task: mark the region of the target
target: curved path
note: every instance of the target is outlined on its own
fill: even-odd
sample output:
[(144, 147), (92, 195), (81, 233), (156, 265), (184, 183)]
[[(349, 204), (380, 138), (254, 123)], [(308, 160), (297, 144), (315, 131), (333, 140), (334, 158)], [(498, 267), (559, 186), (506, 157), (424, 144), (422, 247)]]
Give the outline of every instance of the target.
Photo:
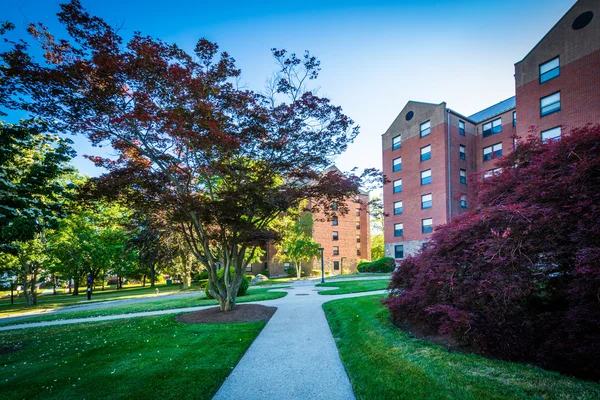
[(336, 299), (378, 294), (383, 294), (384, 290), (338, 295), (319, 295), (316, 291), (336, 289), (333, 287), (315, 287), (315, 282), (299, 283), (286, 290), (290, 293), (285, 297), (264, 303), (278, 308), (269, 322), (254, 341), (248, 350), (213, 398), (217, 400), (242, 399), (326, 399), (330, 400), (355, 399), (351, 385), (341, 360), (322, 307), (323, 303)]
[[(288, 288), (272, 289), (276, 291), (287, 291), (288, 295), (279, 299), (243, 304), (260, 304), (277, 307), (277, 311), (258, 336), (216, 394), (213, 399), (276, 399), (280, 400), (293, 399), (317, 399), (338, 400), (355, 399), (351, 385), (341, 360), (322, 307), (323, 303), (338, 299), (386, 293), (382, 290), (338, 295), (319, 295), (319, 291), (337, 289), (333, 287), (316, 287), (317, 282), (301, 281)], [(205, 306), (76, 319), (61, 320), (0, 327), (0, 331), (91, 322), (107, 321), (127, 318), (190, 312), (215, 307)]]

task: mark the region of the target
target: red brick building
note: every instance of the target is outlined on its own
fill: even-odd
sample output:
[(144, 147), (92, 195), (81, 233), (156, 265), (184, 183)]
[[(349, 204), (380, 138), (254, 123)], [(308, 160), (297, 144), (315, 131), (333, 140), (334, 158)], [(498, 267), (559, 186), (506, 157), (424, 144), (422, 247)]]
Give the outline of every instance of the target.
[[(371, 245), (370, 236), (370, 230), (369, 197), (368, 193), (361, 193), (357, 198), (345, 200), (346, 206), (349, 210), (346, 214), (338, 213), (335, 218), (329, 220), (321, 213), (315, 213), (313, 217), (314, 222), (312, 234), (312, 239), (324, 249), (324, 260), (325, 270), (332, 274), (338, 274), (356, 271), (359, 260), (365, 259), (370, 260)], [(247, 268), (247, 272), (267, 274), (272, 277), (286, 275), (285, 270), (293, 264), (280, 261), (277, 256), (277, 248), (274, 242), (265, 247), (266, 252), (259, 263), (255, 263)], [(321, 261), (319, 256), (311, 262), (302, 264), (302, 268), (309, 276), (312, 269), (321, 269)], [(332, 171), (341, 172), (334, 166), (327, 169), (326, 172)], [(332, 209), (337, 210), (337, 205), (331, 204)]]
[(383, 159), (383, 172), (392, 183), (384, 185), (384, 209), (387, 215), (384, 225), (385, 255), (399, 259), (417, 251), (430, 236), (433, 227), (443, 224), (467, 209), (475, 193), (468, 185), (467, 177), (477, 171), (485, 176), (497, 172), (495, 159), (512, 151), (516, 143), (515, 137), (525, 137), (531, 134), (539, 135), (544, 139), (555, 139), (572, 128), (600, 121), (600, 0), (579, 0), (523, 59), (515, 64), (516, 95), (470, 116), (465, 116), (447, 107), (446, 103), (434, 104), (409, 101), (382, 137)]

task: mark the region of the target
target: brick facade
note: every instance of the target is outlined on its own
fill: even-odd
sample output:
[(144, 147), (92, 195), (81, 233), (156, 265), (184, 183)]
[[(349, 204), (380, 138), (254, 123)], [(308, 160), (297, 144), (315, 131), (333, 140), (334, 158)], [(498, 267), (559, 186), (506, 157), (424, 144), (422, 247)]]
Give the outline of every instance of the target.
[[(382, 137), (383, 172), (391, 182), (402, 178), (402, 192), (394, 193), (392, 182), (383, 186), (385, 215), (384, 227), (385, 255), (395, 257), (395, 246), (403, 245), (405, 255), (416, 253), (431, 234), (421, 233), (421, 220), (432, 217), (434, 226), (441, 225), (467, 209), (477, 194), (468, 182), (496, 168), (497, 159), (484, 160), (484, 148), (501, 143), (503, 156), (513, 151), (516, 137), (525, 137), (532, 133), (539, 135), (542, 131), (559, 126), (564, 134), (573, 128), (600, 121), (600, 0), (579, 0), (536, 46), (520, 61), (515, 64), (516, 96), (467, 117), (448, 108), (445, 103), (435, 104), (409, 101)], [(560, 58), (560, 75), (546, 82), (540, 83), (540, 65), (556, 57)], [(556, 92), (560, 92), (560, 111), (540, 117), (540, 99)], [(499, 131), (483, 138), (483, 128), (487, 123), (501, 119)], [(432, 183), (423, 187), (420, 183), (420, 171), (431, 169)], [(429, 143), (432, 147), (430, 160), (420, 161), (420, 149)], [(432, 208), (421, 209), (421, 195), (432, 193)], [(419, 136), (419, 125), (430, 120), (430, 135), (423, 137)], [(576, 30), (578, 17), (580, 22), (591, 11), (594, 16), (586, 26)], [(402, 156), (402, 171), (392, 171), (392, 161)], [(394, 203), (401, 200), (404, 209), (401, 215), (394, 215)], [(392, 142), (395, 137), (402, 137), (402, 147), (393, 150)], [(403, 236), (394, 235), (394, 225), (403, 223)], [(461, 182), (461, 169), (469, 176), (467, 184)], [(465, 158), (460, 159), (460, 145), (465, 146)], [(461, 202), (461, 196), (466, 196), (466, 209)], [(459, 131), (460, 123), (464, 124), (464, 136)], [(516, 113), (516, 127), (513, 121), (513, 113)]]
[[(331, 220), (327, 220), (322, 213), (314, 213), (313, 218), (314, 222), (312, 236), (314, 241), (324, 248), (324, 258), (325, 270), (332, 274), (336, 274), (356, 272), (359, 260), (370, 260), (371, 247), (370, 230), (369, 195), (365, 193), (353, 199), (347, 199), (345, 203), (348, 210), (347, 214), (337, 213), (338, 219), (337, 226)], [(260, 262), (254, 263), (245, 272), (256, 274), (261, 273), (273, 277), (286, 275), (285, 269), (292, 263), (284, 263), (277, 258), (277, 246), (271, 242), (264, 248), (265, 253)], [(321, 269), (321, 260), (318, 256), (310, 262), (302, 264), (302, 268), (308, 276), (312, 269)], [(333, 236), (334, 231), (338, 233), (338, 239), (334, 241)], [(334, 247), (338, 247), (338, 254), (334, 254)]]

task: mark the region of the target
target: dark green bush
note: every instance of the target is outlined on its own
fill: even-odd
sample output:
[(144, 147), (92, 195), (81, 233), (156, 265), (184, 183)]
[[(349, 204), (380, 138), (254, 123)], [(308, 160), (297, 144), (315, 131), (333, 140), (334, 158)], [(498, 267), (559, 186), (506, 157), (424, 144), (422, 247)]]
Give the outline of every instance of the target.
[(359, 264), (357, 268), (359, 272), (364, 273), (370, 272), (387, 273), (392, 272), (395, 268), (395, 259), (390, 257), (384, 257), (377, 260), (369, 262), (363, 262)]
[[(239, 288), (237, 293), (237, 297), (246, 295), (250, 283), (250, 279), (247, 275), (243, 274), (242, 277), (242, 281)], [(224, 283), (223, 275), (224, 273), (224, 269), (217, 270), (217, 276), (220, 281)], [(209, 287), (208, 282), (205, 289), (206, 298), (213, 299), (212, 295), (209, 292)], [(230, 269), (230, 275), (232, 279), (235, 273), (233, 269)]]
[(204, 270), (200, 272), (193, 275), (193, 280), (195, 281), (199, 281), (208, 279), (208, 271), (206, 270)]

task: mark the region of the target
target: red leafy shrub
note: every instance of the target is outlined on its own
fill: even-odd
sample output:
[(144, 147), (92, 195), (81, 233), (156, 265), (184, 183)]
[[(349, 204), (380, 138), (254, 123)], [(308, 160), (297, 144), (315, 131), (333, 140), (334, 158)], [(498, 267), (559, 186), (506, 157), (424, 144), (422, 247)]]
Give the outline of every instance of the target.
[(394, 320), (434, 331), (485, 355), (508, 360), (533, 363), (549, 369), (590, 379), (600, 379), (600, 125), (576, 129), (558, 141), (545, 144), (533, 137), (518, 145), (517, 150), (501, 160), (502, 174), (478, 182), (479, 199), (475, 208), (437, 229), (430, 240), (416, 256), (406, 258), (392, 275), (391, 293), (386, 303)]

